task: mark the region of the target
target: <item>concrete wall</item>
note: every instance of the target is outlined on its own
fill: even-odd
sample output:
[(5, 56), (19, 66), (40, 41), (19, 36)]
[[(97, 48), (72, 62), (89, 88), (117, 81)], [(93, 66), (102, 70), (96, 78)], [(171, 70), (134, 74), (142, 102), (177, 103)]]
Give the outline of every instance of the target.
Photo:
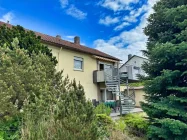
[(144, 97), (145, 93), (143, 90), (144, 89), (139, 89), (135, 90), (135, 96), (136, 106), (139, 107), (140, 107), (140, 102), (145, 101)]
[[(140, 107), (140, 102), (145, 101), (145, 97), (144, 99), (145, 92), (143, 91), (143, 87), (134, 87), (135, 94), (135, 98), (136, 104), (135, 105), (136, 107)], [(124, 91), (125, 88), (126, 90), (126, 86), (120, 86), (120, 90), (123, 91)], [(132, 93), (132, 90), (129, 90), (129, 93)]]

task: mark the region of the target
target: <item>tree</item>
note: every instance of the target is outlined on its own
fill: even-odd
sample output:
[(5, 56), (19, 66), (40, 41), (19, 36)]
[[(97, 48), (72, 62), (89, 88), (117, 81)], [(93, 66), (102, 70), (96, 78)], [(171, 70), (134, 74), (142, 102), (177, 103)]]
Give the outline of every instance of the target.
[[(45, 96), (37, 100), (35, 104), (33, 105), (28, 104), (26, 110), (24, 110), (25, 114), (23, 118), (24, 124), (22, 127), (22, 140), (31, 140), (35, 139), (46, 140), (53, 140), (51, 139), (59, 140), (63, 139), (64, 140), (78, 140), (76, 139), (97, 140), (98, 138), (98, 131), (96, 123), (96, 117), (93, 110), (93, 106), (91, 102), (86, 100), (83, 87), (79, 84), (77, 85), (75, 81), (70, 82), (68, 78), (65, 78), (63, 81), (62, 87), (66, 87), (62, 93), (58, 95), (58, 97), (51, 102), (46, 102)], [(36, 131), (36, 129), (39, 130), (41, 131)]]
[(33, 51), (36, 53), (42, 53), (48, 55), (55, 64), (57, 64), (57, 62), (56, 58), (52, 56), (52, 53), (50, 49), (45, 45), (41, 43), (41, 38), (40, 36), (36, 36), (34, 32), (29, 30), (24, 29), (23, 27), (19, 25), (15, 26), (10, 27), (12, 28), (5, 26), (7, 25), (2, 25), (4, 26), (0, 26), (0, 46), (3, 46), (5, 44), (12, 49), (11, 42), (12, 42), (14, 38), (18, 38), (19, 42), (19, 47), (24, 49), (28, 50), (28, 54), (30, 54), (31, 55)]
[[(19, 40), (16, 37), (11, 44), (12, 48), (11, 49), (5, 45), (2, 47), (0, 47), (0, 97), (0, 123), (3, 117), (4, 120), (14, 118), (17, 116), (21, 117), (23, 121), (20, 132), (22, 132), (21, 139), (26, 140), (40, 139), (41, 140), (53, 140), (51, 139), (62, 140), (60, 139), (69, 140), (83, 139), (90, 140), (97, 140), (98, 136), (97, 133), (98, 133), (95, 121), (96, 120), (93, 108), (92, 102), (86, 100), (84, 90), (80, 84), (76, 84), (75, 80), (71, 82), (68, 78), (63, 78), (62, 72), (56, 72), (55, 65), (47, 55), (40, 53), (33, 53), (29, 55), (27, 50), (21, 49), (18, 44), (19, 44)], [(2, 127), (0, 124), (0, 129)]]
[[(35, 102), (35, 97), (39, 97), (43, 95), (45, 93), (46, 95), (57, 94), (56, 91), (58, 89), (58, 85), (55, 89), (54, 87), (56, 83), (52, 83), (56, 78), (55, 72), (56, 72), (55, 66), (48, 56), (39, 52), (37, 53), (39, 54), (33, 53), (29, 55), (27, 50), (21, 49), (18, 44), (19, 44), (19, 41), (16, 37), (11, 44), (11, 50), (6, 44), (2, 47), (0, 47), (0, 96), (1, 94), (0, 103), (0, 112), (1, 116), (13, 116), (18, 113), (21, 110), (25, 100), (28, 99), (30, 103), (31, 102)], [(47, 95), (46, 98), (48, 97)]]
[(148, 135), (151, 139), (168, 139), (183, 140), (187, 139), (187, 73), (187, 9), (187, 0), (160, 0), (153, 8), (155, 13), (151, 14), (148, 20), (148, 24), (144, 31), (147, 36), (148, 36), (147, 49), (144, 53), (149, 58), (149, 62), (144, 63), (143, 68), (148, 75), (149, 75), (148, 80), (145, 84), (146, 99), (147, 103), (142, 103), (142, 107), (144, 111), (148, 114), (151, 124), (149, 128)]

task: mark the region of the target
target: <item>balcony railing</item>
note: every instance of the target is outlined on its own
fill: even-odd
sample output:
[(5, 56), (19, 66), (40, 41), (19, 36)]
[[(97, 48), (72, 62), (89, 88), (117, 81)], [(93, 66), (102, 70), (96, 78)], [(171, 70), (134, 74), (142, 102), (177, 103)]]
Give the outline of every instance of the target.
[(104, 70), (102, 71), (97, 70), (93, 72), (93, 81), (94, 83), (105, 82)]

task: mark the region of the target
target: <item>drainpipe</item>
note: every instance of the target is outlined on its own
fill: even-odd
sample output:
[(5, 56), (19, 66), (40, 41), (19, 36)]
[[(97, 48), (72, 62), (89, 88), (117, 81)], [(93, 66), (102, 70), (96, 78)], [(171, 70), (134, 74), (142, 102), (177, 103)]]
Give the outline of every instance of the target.
[(58, 71), (59, 69), (59, 63), (60, 57), (60, 53), (62, 49), (62, 47), (61, 47), (58, 53)]

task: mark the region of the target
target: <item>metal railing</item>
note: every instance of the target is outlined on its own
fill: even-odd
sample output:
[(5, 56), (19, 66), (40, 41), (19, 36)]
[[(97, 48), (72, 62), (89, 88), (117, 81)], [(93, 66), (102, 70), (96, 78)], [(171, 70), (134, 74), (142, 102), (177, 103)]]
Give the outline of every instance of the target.
[[(107, 90), (112, 91), (113, 94), (117, 94), (119, 96), (120, 100), (120, 113), (122, 114), (120, 115), (129, 113), (132, 109), (134, 109), (136, 103), (135, 100), (135, 92), (133, 88), (129, 87), (128, 82), (128, 76), (125, 78), (124, 76), (123, 79), (121, 73), (119, 73), (119, 69), (117, 68), (111, 68), (109, 69), (105, 69), (104, 71), (104, 75), (105, 83)], [(120, 90), (120, 85), (125, 83), (127, 88), (122, 93)], [(131, 92), (133, 93), (129, 93), (129, 90), (133, 91)]]

